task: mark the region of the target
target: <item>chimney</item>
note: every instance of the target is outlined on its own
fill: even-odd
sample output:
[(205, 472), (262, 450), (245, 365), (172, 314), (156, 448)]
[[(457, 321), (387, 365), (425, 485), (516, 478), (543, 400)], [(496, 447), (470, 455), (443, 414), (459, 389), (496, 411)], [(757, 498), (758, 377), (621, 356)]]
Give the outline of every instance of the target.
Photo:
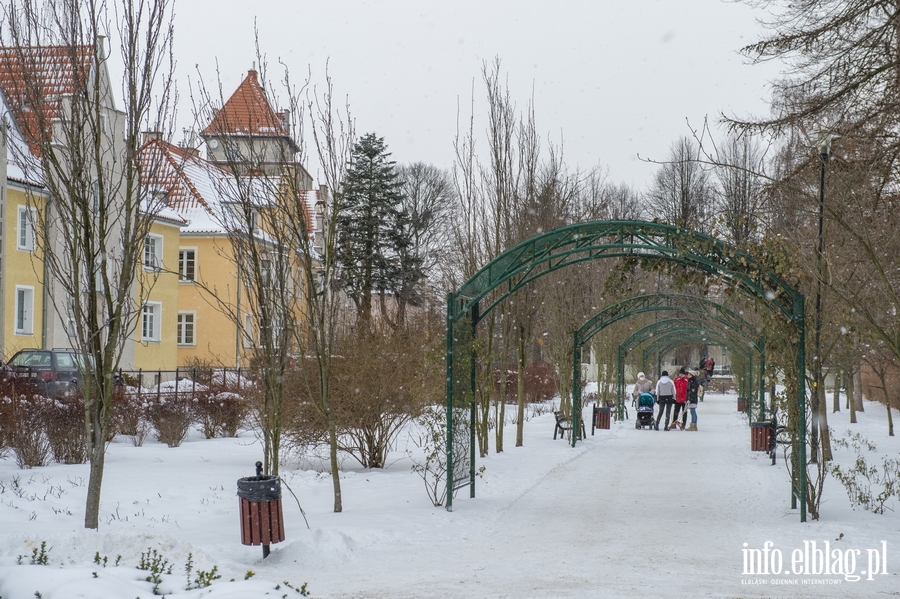
[(162, 140), (162, 135), (160, 131), (143, 131), (142, 134), (142, 145), (146, 144), (153, 140)]

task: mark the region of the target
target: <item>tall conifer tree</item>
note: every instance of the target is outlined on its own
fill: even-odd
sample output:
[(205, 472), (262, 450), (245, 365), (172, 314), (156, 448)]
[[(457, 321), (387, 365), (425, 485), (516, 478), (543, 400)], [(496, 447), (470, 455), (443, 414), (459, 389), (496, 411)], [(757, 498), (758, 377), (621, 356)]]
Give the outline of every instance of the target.
[[(401, 184), (383, 139), (372, 132), (360, 138), (353, 149), (352, 160), (344, 185), (342, 213), (338, 219), (338, 259), (341, 266), (341, 282), (356, 306), (360, 331), (370, 330), (373, 294), (379, 297), (383, 315), (397, 327), (409, 285), (421, 279), (421, 261), (416, 259), (410, 251), (410, 218), (403, 208)], [(387, 314), (385, 296), (391, 296), (397, 300), (398, 309), (393, 314)]]

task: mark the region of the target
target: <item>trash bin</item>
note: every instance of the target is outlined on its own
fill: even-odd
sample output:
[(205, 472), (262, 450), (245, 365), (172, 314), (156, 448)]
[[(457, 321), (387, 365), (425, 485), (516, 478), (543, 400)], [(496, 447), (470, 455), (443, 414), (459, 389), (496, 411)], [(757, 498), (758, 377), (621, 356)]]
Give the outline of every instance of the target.
[(264, 558), (270, 554), (269, 546), (285, 539), (281, 498), (281, 483), (277, 476), (269, 475), (262, 475), (262, 462), (256, 462), (256, 476), (242, 478), (237, 480), (237, 493), (239, 500), (241, 531), (241, 542), (245, 545), (262, 545)]
[(747, 412), (748, 408), (748, 399), (745, 397), (737, 397), (737, 411), (742, 412)]
[(763, 451), (768, 452), (770, 447), (771, 423), (769, 422), (753, 422), (750, 424), (751, 438), (751, 451)]
[(611, 408), (605, 407), (595, 407), (594, 409), (595, 429), (610, 429), (611, 413)]

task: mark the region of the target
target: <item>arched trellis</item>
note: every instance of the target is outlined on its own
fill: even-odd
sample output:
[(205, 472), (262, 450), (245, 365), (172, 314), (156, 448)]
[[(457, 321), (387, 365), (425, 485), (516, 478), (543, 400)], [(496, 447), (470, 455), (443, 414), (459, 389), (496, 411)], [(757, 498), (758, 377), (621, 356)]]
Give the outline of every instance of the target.
[[(742, 343), (749, 346), (760, 358), (760, 362), (764, 363), (764, 353), (765, 343), (763, 338), (748, 339), (726, 325), (721, 328), (717, 326), (720, 322), (716, 320), (702, 320), (693, 315), (677, 318), (673, 318), (656, 321), (634, 332), (620, 343), (618, 347), (617, 366), (617, 383), (620, 406), (624, 395), (624, 363), (626, 353), (633, 348), (657, 337), (669, 334), (678, 334), (684, 338), (697, 332), (696, 338), (701, 339), (716, 333), (721, 339), (728, 339), (733, 347), (740, 347)], [(751, 386), (752, 384), (752, 360), (751, 362)]]
[[(677, 264), (715, 278), (718, 284), (757, 299), (760, 306), (782, 315), (793, 326), (796, 352), (797, 380), (797, 454), (797, 482), (792, 487), (793, 505), (806, 487), (805, 338), (805, 315), (804, 296), (781, 279), (775, 271), (760, 262), (753, 256), (715, 238), (676, 226), (639, 221), (598, 221), (567, 226), (538, 235), (515, 246), (493, 259), (470, 278), (456, 291), (448, 294), (447, 319), (447, 509), (451, 511), (454, 491), (464, 485), (470, 486), (470, 496), (474, 497), (475, 366), (474, 340), (478, 322), (513, 293), (550, 272), (589, 260), (617, 258), (651, 265), (660, 262)], [(801, 522), (806, 520), (806, 500), (800, 502)], [(455, 427), (470, 429), (468, 437), (455, 434)], [(461, 377), (460, 368), (467, 374)]]
[[(745, 348), (745, 344), (731, 345), (733, 341), (709, 332), (705, 336), (698, 335), (692, 338), (679, 333), (673, 333), (657, 337), (643, 346), (642, 352), (645, 359), (647, 354), (654, 352), (666, 353), (675, 348), (682, 346), (691, 339), (697, 342), (712, 341), (732, 351), (738, 352), (746, 358), (752, 369), (752, 357), (753, 353)], [(756, 378), (758, 398), (758, 404), (757, 421), (766, 421), (765, 386), (764, 382), (765, 368), (765, 357), (764, 352), (760, 351), (760, 362)], [(748, 377), (752, 376), (752, 371)]]
[(658, 348), (672, 348), (695, 342), (712, 341), (727, 348), (732, 352), (740, 354), (750, 361), (752, 370), (753, 355), (757, 356), (761, 363), (764, 359), (762, 351), (755, 347), (749, 347), (744, 343), (740, 343), (734, 336), (721, 334), (711, 331), (702, 332), (687, 327), (682, 329), (672, 329), (648, 341), (644, 350)]
[[(725, 326), (742, 332), (751, 338), (759, 334), (755, 327), (737, 313), (721, 304), (708, 299), (686, 294), (657, 293), (637, 296), (620, 301), (607, 307), (585, 321), (573, 334), (572, 378), (573, 382), (572, 390), (580, 390), (580, 361), (578, 357), (582, 346), (605, 328), (622, 319), (635, 315), (648, 312), (667, 311), (704, 316)], [(618, 382), (617, 419), (622, 419), (623, 411), (624, 375), (619, 375)], [(573, 405), (576, 400), (580, 408), (581, 395), (573, 391)], [(579, 418), (580, 410), (574, 419)]]

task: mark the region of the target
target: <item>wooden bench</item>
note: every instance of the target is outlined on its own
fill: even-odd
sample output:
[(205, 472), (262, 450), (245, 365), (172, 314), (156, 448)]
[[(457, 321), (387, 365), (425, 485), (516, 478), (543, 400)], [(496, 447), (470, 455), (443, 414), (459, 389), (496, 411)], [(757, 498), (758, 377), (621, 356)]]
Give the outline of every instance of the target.
[[(568, 416), (566, 416), (564, 412), (559, 410), (554, 412), (554, 414), (556, 421), (554, 431), (553, 439), (557, 440), (557, 435), (558, 433), (562, 439), (566, 437), (566, 433), (572, 431), (571, 422)], [(581, 424), (582, 434), (582, 438), (586, 438), (586, 429), (582, 418)]]

